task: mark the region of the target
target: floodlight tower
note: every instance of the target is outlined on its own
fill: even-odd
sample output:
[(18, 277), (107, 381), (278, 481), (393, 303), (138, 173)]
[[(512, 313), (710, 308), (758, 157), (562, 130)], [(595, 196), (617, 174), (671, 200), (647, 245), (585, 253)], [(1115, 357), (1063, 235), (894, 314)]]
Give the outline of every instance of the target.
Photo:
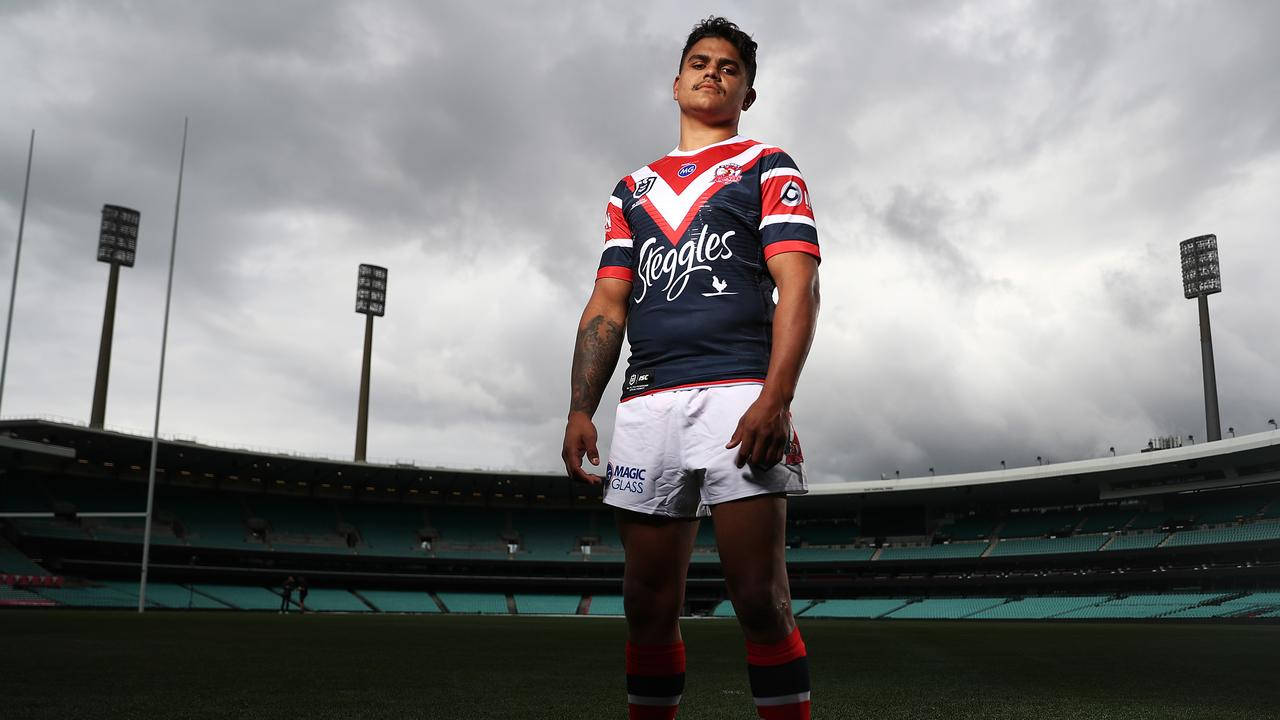
[(120, 266), (133, 267), (135, 261), (140, 212), (129, 208), (108, 204), (103, 206), (97, 260), (110, 264), (110, 271), (91, 414), (90, 427), (101, 429), (104, 423), (119, 273)]
[(355, 462), (363, 462), (366, 458), (369, 392), (371, 367), (371, 354), (373, 331), (373, 321), (375, 316), (384, 316), (388, 270), (383, 267), (366, 264), (360, 264), (358, 274), (355, 312), (366, 315), (362, 370), (360, 386), (355, 453)]
[(1208, 295), (1222, 291), (1216, 235), (1208, 234), (1184, 240), (1180, 244), (1184, 295), (1186, 299), (1197, 298), (1198, 302), (1206, 419), (1206, 436), (1208, 441), (1221, 440), (1221, 433), (1208, 304)]

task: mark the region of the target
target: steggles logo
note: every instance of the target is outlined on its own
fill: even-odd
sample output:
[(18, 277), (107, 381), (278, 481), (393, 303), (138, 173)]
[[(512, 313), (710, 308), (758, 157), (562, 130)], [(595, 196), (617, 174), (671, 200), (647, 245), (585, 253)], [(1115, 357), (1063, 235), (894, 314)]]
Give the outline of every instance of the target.
[(673, 301), (681, 296), (689, 283), (690, 275), (701, 271), (710, 272), (712, 268), (709, 262), (729, 259), (734, 256), (727, 243), (736, 231), (728, 231), (722, 234), (709, 233), (708, 227), (704, 225), (697, 239), (674, 248), (652, 237), (645, 241), (640, 250), (638, 271), (641, 281), (640, 292), (637, 302), (643, 301), (651, 287), (659, 284), (668, 301)]

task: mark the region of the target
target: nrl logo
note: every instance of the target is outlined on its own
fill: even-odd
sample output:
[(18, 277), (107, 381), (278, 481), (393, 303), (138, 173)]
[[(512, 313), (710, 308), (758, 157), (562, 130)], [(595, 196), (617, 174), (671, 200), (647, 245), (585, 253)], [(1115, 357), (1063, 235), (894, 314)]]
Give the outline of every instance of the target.
[(633, 196), (634, 198), (639, 199), (649, 192), (653, 185), (656, 179), (656, 176), (649, 176), (639, 181), (636, 186)]
[(722, 184), (738, 183), (742, 177), (742, 169), (740, 165), (733, 163), (726, 163), (717, 167), (715, 171), (714, 182)]

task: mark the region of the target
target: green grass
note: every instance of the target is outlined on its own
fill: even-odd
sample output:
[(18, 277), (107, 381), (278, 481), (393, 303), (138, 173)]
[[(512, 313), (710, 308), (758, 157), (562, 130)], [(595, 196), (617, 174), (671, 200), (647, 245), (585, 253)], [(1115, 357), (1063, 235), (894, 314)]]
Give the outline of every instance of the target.
[[(625, 628), (620, 619), (393, 615), (289, 615), (224, 612), (120, 612), (18, 610), (0, 612), (0, 632), (5, 648), (0, 665), (0, 713), (10, 718), (302, 718), (545, 718), (594, 720), (626, 717), (622, 650)], [(959, 720), (963, 718), (1056, 719), (1275, 718), (1280, 711), (1280, 688), (1274, 680), (1280, 663), (1280, 625), (800, 620), (811, 660), (815, 719)], [(734, 621), (699, 620), (682, 624), (688, 651), (687, 688), (679, 717), (687, 720), (755, 717), (746, 680), (742, 638)]]

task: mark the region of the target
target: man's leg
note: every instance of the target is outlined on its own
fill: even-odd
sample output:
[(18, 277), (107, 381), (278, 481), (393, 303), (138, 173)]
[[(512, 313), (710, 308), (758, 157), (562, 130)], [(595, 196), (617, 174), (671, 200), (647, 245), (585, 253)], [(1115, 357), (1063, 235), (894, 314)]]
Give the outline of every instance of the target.
[(630, 720), (670, 720), (674, 718), (684, 689), (685, 655), (678, 620), (683, 605), (686, 575), (698, 524), (696, 520), (659, 517), (618, 510), (617, 523), (625, 551), (623, 602), (628, 625), (628, 641), (626, 647), (626, 665), (629, 711)]
[(785, 562), (785, 532), (786, 498), (781, 495), (761, 495), (711, 506), (718, 548), (730, 598), (746, 639), (749, 678), (759, 717), (771, 720), (807, 720), (810, 716), (810, 687), (806, 651), (791, 610), (789, 586)]

